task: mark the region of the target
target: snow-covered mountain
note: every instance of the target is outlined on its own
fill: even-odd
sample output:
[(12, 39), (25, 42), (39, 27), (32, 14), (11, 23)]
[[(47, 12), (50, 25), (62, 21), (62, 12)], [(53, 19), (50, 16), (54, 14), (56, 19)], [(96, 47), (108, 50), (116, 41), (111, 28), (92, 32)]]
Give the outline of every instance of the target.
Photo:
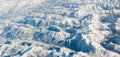
[(120, 57), (120, 0), (0, 0), (0, 49), (0, 57)]

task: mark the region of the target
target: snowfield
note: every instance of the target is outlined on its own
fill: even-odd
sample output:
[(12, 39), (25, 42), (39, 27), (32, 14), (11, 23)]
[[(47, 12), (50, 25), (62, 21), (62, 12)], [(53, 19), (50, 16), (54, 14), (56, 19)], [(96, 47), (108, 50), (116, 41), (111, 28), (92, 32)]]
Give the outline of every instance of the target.
[(0, 57), (120, 57), (120, 0), (0, 0)]

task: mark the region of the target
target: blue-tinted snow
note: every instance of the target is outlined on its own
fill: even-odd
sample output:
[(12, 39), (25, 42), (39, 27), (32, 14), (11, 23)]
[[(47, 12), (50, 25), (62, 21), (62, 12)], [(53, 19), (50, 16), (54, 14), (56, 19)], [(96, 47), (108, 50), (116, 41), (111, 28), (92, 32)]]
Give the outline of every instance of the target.
[(54, 50), (55, 48), (56, 52), (60, 52), (61, 51), (59, 47), (51, 47), (47, 50)]
[(73, 57), (74, 53), (69, 53), (69, 56), (67, 57)]
[(5, 44), (12, 44), (11, 41), (6, 41)]
[(17, 54), (21, 56), (24, 55), (24, 54), (32, 49), (32, 47), (29, 48), (23, 51), (18, 51), (18, 53)]
[(39, 32), (35, 32), (33, 36), (33, 39), (36, 40), (42, 40), (40, 39), (44, 38), (44, 33)]
[[(40, 4), (41, 3), (39, 3), (32, 7), (33, 4), (35, 3), (32, 4), (32, 1), (29, 1), (29, 2), (26, 0), (24, 2), (27, 1), (29, 5), (25, 5), (24, 7), (18, 7), (21, 5), (17, 4), (18, 3), (21, 3), (24, 1), (20, 0), (15, 0), (19, 2), (16, 3), (16, 5), (12, 7), (6, 11), (6, 7), (7, 8), (11, 7), (3, 6), (1, 5), (4, 4), (6, 5), (8, 3), (7, 0), (3, 1), (0, 2), (0, 26), (1, 24), (0, 31), (0, 37), (1, 41), (0, 46), (0, 57), (13, 57), (18, 55), (22, 57), (23, 56), (31, 51), (31, 55), (35, 53), (36, 54), (38, 54), (44, 57), (43, 54), (42, 54), (44, 49), (48, 51), (49, 52), (44, 54), (47, 57), (74, 57), (74, 55), (82, 56), (82, 53), (88, 54), (85, 56), (88, 57), (87, 55), (90, 55), (94, 57), (103, 57), (107, 52), (111, 54), (112, 53), (107, 50), (120, 54), (120, 38), (119, 34), (120, 36), (119, 24), (117, 25), (115, 24), (119, 23), (118, 21), (120, 17), (119, 11), (120, 9), (120, 0), (104, 0), (96, 1), (94, 0), (86, 1), (70, 0), (72, 1), (66, 0), (48, 0)], [(32, 44), (35, 42), (29, 42), (30, 39), (30, 41), (32, 40), (38, 43), (40, 43), (35, 46)], [(35, 47), (39, 47), (37, 46), (41, 47), (38, 49), (41, 49), (38, 53), (34, 51), (38, 51), (37, 48), (33, 49)], [(21, 40), (29, 40), (27, 41), (20, 41), (16, 42), (15, 40), (17, 39)], [(48, 45), (52, 45), (53, 47), (47, 47), (43, 46), (46, 44)], [(101, 44), (100, 50), (97, 49), (98, 46), (95, 45), (100, 44)], [(63, 52), (62, 48), (70, 49), (67, 51)], [(72, 52), (67, 52), (70, 50), (74, 51), (75, 52), (79, 54), (76, 54)], [(56, 54), (55, 52), (56, 52), (62, 55), (56, 55)], [(106, 32), (109, 32), (110, 35), (106, 34)], [(101, 47), (105, 48), (106, 50), (101, 49)], [(3, 38), (8, 39), (2, 41)], [(108, 24), (107, 25), (105, 28), (104, 24)], [(44, 45), (39, 45), (43, 43), (44, 43)], [(104, 51), (100, 53), (98, 51)], [(24, 28), (28, 28), (31, 30), (26, 29)], [(115, 57), (120, 57), (116, 55)], [(35, 0), (33, 1), (38, 1), (39, 0)], [(104, 39), (101, 37), (105, 37)], [(59, 47), (55, 47), (53, 46), (57, 46)], [(13, 2), (8, 1), (11, 3)], [(36, 56), (41, 57), (37, 55), (36, 55)], [(102, 16), (103, 14), (104, 16), (104, 17)], [(92, 27), (89, 26), (93, 25), (92, 26)], [(107, 57), (107, 56), (108, 55), (104, 56)], [(96, 20), (99, 19), (101, 20)], [(10, 51), (9, 49), (10, 46)], [(78, 53), (81, 52), (80, 54)], [(98, 56), (95, 55), (97, 54)], [(34, 57), (35, 57), (35, 55), (33, 56)], [(97, 15), (97, 19), (96, 17)]]
[(75, 37), (75, 39), (71, 40), (70, 43), (66, 41), (64, 44), (66, 47), (76, 51), (76, 52), (80, 51), (89, 53), (90, 52), (94, 52), (94, 48), (90, 43), (89, 45), (87, 44), (86, 43), (81, 34), (80, 33), (76, 35), (78, 36)]
[(120, 45), (120, 37), (119, 36), (116, 36), (108, 38), (107, 37), (106, 41), (102, 42), (101, 44), (104, 48), (109, 50), (112, 51), (116, 52), (116, 53), (120, 54), (120, 50), (119, 50), (120, 47), (118, 47), (118, 50), (116, 47)]
[(11, 26), (8, 26), (4, 28), (5, 33), (6, 32), (10, 30), (11, 30)]
[(66, 57), (66, 54), (64, 53), (62, 53), (62, 57)]
[(22, 42), (21, 45), (25, 46), (28, 45), (26, 46), (31, 46), (32, 44), (28, 42)]
[(58, 28), (51, 26), (47, 29), (50, 31), (60, 32), (60, 30)]
[[(109, 23), (108, 27), (109, 27), (112, 33), (115, 34), (117, 33), (116, 28), (116, 24), (115, 24), (120, 16), (119, 14), (114, 14), (113, 12), (113, 15), (108, 16), (104, 18), (104, 16), (101, 21), (101, 22), (105, 23)], [(113, 17), (112, 18), (112, 16), (113, 16)]]
[(53, 54), (55, 53), (51, 52), (45, 57), (51, 57), (55, 55)]

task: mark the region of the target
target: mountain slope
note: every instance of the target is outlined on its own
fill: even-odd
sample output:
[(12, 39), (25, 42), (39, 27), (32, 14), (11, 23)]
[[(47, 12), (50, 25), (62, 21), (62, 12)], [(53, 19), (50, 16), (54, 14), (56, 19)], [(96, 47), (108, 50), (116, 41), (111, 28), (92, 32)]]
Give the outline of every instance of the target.
[(10, 0), (12, 1), (6, 0), (1, 0), (0, 3), (0, 30), (0, 57), (119, 57), (120, 55), (120, 42), (119, 44), (120, 27), (119, 22), (120, 24), (120, 0), (99, 0), (101, 1), (95, 0), (68, 0)]

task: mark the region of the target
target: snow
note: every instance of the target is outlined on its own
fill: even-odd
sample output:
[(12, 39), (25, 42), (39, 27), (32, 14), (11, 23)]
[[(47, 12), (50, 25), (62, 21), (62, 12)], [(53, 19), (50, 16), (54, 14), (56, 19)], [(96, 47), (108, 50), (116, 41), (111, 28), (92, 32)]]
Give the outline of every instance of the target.
[(0, 57), (120, 57), (120, 0), (0, 0), (0, 49)]

